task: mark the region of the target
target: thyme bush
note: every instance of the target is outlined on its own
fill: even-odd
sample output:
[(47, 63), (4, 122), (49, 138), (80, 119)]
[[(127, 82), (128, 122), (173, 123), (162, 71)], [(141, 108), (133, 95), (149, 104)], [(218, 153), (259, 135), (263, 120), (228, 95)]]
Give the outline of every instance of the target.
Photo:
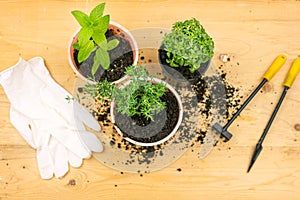
[(208, 35), (203, 27), (197, 19), (193, 18), (193, 19), (182, 21), (184, 22), (176, 22), (172, 27), (171, 32), (165, 35), (162, 43), (164, 47), (167, 52), (167, 61), (171, 67), (185, 66), (189, 67), (190, 72), (195, 72), (199, 68), (201, 64), (206, 62), (212, 58), (214, 49), (214, 42), (210, 36)]
[(102, 100), (106, 98), (114, 99), (116, 103), (117, 111), (123, 114), (125, 114), (131, 117), (136, 116), (141, 116), (148, 120), (153, 120), (153, 115), (161, 111), (165, 108), (165, 102), (161, 101), (160, 97), (164, 95), (166, 91), (166, 86), (161, 83), (152, 83), (151, 77), (149, 81), (147, 74), (147, 70), (141, 66), (136, 67), (134, 66), (130, 66), (126, 68), (125, 74), (130, 77), (130, 83), (119, 88), (109, 82), (105, 80), (100, 82), (96, 82), (96, 84), (87, 84), (84, 88), (84, 92), (88, 93), (98, 100)]

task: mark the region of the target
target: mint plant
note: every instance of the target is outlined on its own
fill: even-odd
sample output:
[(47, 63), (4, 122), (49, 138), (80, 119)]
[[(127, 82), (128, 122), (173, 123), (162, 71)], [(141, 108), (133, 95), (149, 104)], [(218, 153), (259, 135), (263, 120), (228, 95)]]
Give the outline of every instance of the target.
[(74, 49), (78, 50), (78, 55), (77, 59), (80, 64), (87, 59), (91, 54), (91, 53), (95, 51), (94, 62), (92, 68), (92, 74), (93, 76), (101, 65), (105, 70), (109, 69), (110, 63), (110, 59), (108, 51), (109, 51), (117, 47), (120, 42), (116, 39), (111, 40), (108, 42), (105, 35), (110, 21), (110, 15), (103, 15), (104, 10), (105, 6), (105, 3), (101, 3), (94, 8), (88, 15), (79, 10), (75, 10), (71, 12), (72, 14), (78, 22), (80, 24), (81, 28), (78, 34), (78, 41), (73, 44)]
[(143, 117), (148, 120), (153, 120), (153, 115), (161, 111), (165, 108), (165, 102), (161, 101), (160, 97), (164, 95), (166, 91), (166, 86), (161, 83), (153, 83), (148, 79), (147, 72), (145, 68), (141, 66), (137, 67), (133, 66), (128, 66), (126, 69), (125, 74), (130, 77), (130, 83), (124, 87), (118, 88), (113, 84), (107, 81), (98, 82), (95, 84), (89, 84), (85, 86), (84, 91), (100, 101), (106, 98), (115, 99), (117, 107), (117, 111), (121, 113), (121, 114), (125, 114), (131, 117), (138, 115)]
[(185, 66), (189, 67), (190, 72), (195, 72), (199, 68), (201, 64), (206, 62), (212, 58), (214, 49), (214, 43), (211, 37), (208, 35), (203, 27), (197, 19), (193, 18), (194, 19), (186, 20), (183, 22), (176, 22), (172, 27), (171, 32), (165, 35), (162, 43), (164, 47), (167, 52), (167, 61), (171, 67)]

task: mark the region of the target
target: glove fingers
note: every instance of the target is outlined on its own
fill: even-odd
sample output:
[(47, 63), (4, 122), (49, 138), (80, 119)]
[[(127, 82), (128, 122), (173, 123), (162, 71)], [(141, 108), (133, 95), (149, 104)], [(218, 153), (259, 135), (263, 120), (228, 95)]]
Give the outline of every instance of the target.
[(77, 131), (74, 131), (66, 129), (56, 129), (55, 132), (54, 132), (50, 134), (54, 137), (69, 150), (81, 158), (88, 158), (91, 156), (91, 152), (90, 151), (83, 142), (79, 136)]
[(83, 128), (81, 126), (82, 122), (88, 126), (89, 127), (96, 131), (100, 131), (101, 129), (99, 124), (95, 118), (80, 104), (75, 100), (68, 102), (64, 99), (66, 98), (68, 93), (59, 93), (59, 90), (55, 90), (48, 85), (46, 89), (40, 91), (42, 100), (43, 101), (53, 109), (58, 115), (62, 117), (72, 126), (77, 126), (81, 128)]
[(102, 144), (95, 135), (89, 132), (85, 131), (80, 131), (80, 136), (82, 140), (88, 148), (90, 150), (94, 152), (101, 152), (103, 151), (103, 147)]
[(31, 127), (32, 126), (33, 126), (30, 120), (22, 114), (12, 107), (10, 109), (10, 120), (12, 125), (17, 129), (20, 134), (32, 148), (36, 149), (37, 146), (34, 141), (32, 132)]
[(50, 179), (53, 177), (54, 169), (53, 161), (50, 153), (47, 147), (43, 148), (41, 148), (37, 149), (37, 158), (39, 171), (42, 178), (43, 179)]
[[(45, 66), (42, 58), (35, 58), (27, 62), (21, 59), (17, 65), (4, 72), (0, 73), (0, 83), (3, 87), (11, 104), (14, 109), (11, 110), (11, 122), (25, 139), (32, 147), (37, 149), (36, 153), (40, 174), (43, 179), (51, 179), (54, 173), (56, 177), (63, 177), (68, 171), (68, 160), (72, 166), (79, 167), (82, 163), (82, 158), (89, 158), (91, 154), (91, 150), (96, 151), (102, 151), (103, 147), (95, 136), (83, 133), (83, 140), (79, 135), (78, 130), (86, 131), (83, 122), (95, 130), (99, 131), (100, 127), (98, 123), (89, 112), (77, 102), (69, 104), (65, 99), (70, 94), (53, 80)], [(78, 119), (75, 115), (79, 115)]]
[(58, 95), (57, 93), (58, 91), (53, 92), (50, 87), (45, 88), (45, 89), (40, 91), (41, 98), (43, 102), (45, 105), (49, 106), (49, 107), (54, 118), (52, 119), (58, 122), (57, 125), (59, 125), (62, 127), (64, 126), (73, 129), (85, 130), (85, 128), (82, 122), (77, 119), (75, 115), (78, 115), (83, 114), (74, 110), (75, 101), (71, 101), (69, 102), (68, 103), (66, 99), (67, 95)]
[(53, 137), (51, 137), (50, 140), (49, 144), (49, 148), (51, 152), (52, 157), (54, 161), (54, 173), (56, 178), (60, 178), (64, 176), (68, 171), (69, 170), (67, 157), (68, 159), (68, 154), (66, 148), (61, 144)]
[(68, 151), (68, 159), (71, 166), (77, 168), (81, 166), (82, 164), (82, 159), (70, 151)]
[(97, 120), (79, 103), (80, 102), (74, 101), (74, 113), (75, 115), (78, 119), (89, 127), (96, 131), (100, 131), (101, 129), (101, 128)]

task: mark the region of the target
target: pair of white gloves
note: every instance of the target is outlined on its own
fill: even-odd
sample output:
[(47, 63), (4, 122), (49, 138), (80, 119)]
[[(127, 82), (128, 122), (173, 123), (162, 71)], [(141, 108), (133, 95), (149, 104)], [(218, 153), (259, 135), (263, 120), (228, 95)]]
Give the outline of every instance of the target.
[(44, 59), (37, 57), (27, 61), (22, 59), (14, 66), (0, 73), (0, 82), (11, 104), (10, 111), (10, 121), (32, 148), (36, 149), (37, 153), (38, 168), (43, 179), (49, 179), (53, 177), (53, 173), (58, 179), (63, 176), (69, 171), (69, 164), (73, 167), (80, 167), (83, 159), (90, 157), (92, 151), (97, 152), (101, 152), (103, 148), (102, 144), (93, 133), (86, 131), (85, 125), (96, 131), (100, 131), (101, 129), (98, 123), (88, 111), (75, 100), (67, 101), (66, 96), (72, 97), (67, 91), (60, 86), (53, 80), (44, 64)]

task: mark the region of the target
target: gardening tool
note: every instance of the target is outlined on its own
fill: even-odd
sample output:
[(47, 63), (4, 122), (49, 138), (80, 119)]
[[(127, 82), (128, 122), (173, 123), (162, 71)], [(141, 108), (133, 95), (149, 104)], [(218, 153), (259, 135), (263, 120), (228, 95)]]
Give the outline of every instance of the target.
[(287, 58), (286, 57), (285, 55), (279, 55), (274, 61), (268, 69), (263, 76), (263, 80), (261, 82), (256, 88), (250, 95), (238, 110), (227, 123), (223, 128), (219, 123), (213, 123), (214, 125), (210, 128), (209, 135), (207, 133), (206, 140), (203, 144), (199, 153), (199, 158), (204, 158), (210, 152), (212, 148), (210, 147), (215, 145), (220, 135), (224, 137), (227, 141), (231, 139), (232, 135), (229, 131), (227, 131), (228, 128), (238, 116), (242, 111), (258, 92), (264, 85), (264, 84), (272, 79), (272, 78), (277, 72), (285, 62)]
[(219, 123), (214, 124), (213, 127), (219, 133), (228, 140), (230, 140), (232, 136), (232, 134), (228, 131), (227, 130), (228, 128), (238, 116), (247, 105), (253, 98), (257, 93), (264, 85), (266, 82), (271, 80), (271, 79), (277, 72), (285, 62), (286, 60), (286, 56), (282, 55), (279, 55), (275, 60), (264, 75), (263, 78), (263, 79), (259, 85), (257, 87), (250, 95), (238, 110), (233, 116), (227, 123), (223, 128)]
[(292, 85), (300, 69), (300, 58), (296, 58), (294, 62), (290, 69), (290, 70), (283, 84), (284, 88), (282, 93), (278, 101), (277, 105), (276, 105), (272, 114), (260, 138), (257, 144), (256, 145), (251, 161), (247, 171), (248, 172), (250, 171), (254, 163), (262, 150), (263, 149), (262, 144), (275, 117), (285, 97), (288, 90)]

